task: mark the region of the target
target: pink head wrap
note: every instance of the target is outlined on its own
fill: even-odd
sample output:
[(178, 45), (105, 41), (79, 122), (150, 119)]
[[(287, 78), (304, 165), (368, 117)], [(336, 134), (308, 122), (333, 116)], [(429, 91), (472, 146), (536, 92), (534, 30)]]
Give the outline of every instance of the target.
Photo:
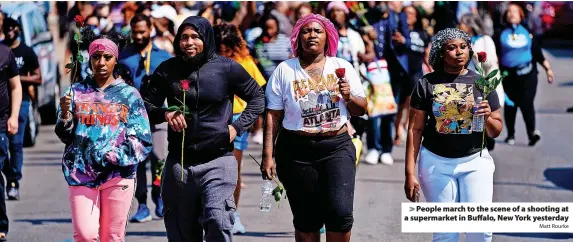
[(106, 51), (113, 55), (117, 60), (118, 56), (118, 47), (113, 41), (108, 39), (103, 38), (101, 39), (97, 39), (95, 40), (90, 44), (88, 52), (89, 52), (89, 56), (90, 56), (97, 51)]
[(349, 10), (347, 6), (343, 3), (345, 2), (337, 1), (333, 1), (328, 4), (326, 9), (328, 13), (329, 12), (334, 8), (337, 8), (341, 9), (346, 13), (344, 14), (349, 14)]
[(311, 22), (315, 22), (320, 24), (325, 30), (327, 35), (327, 46), (326, 55), (328, 56), (335, 57), (337, 53), (338, 42), (339, 38), (338, 32), (332, 22), (326, 18), (320, 15), (311, 13), (303, 18), (298, 20), (295, 25), (293, 29), (290, 37), (292, 50), (294, 55), (298, 57), (298, 40), (300, 31), (302, 27)]

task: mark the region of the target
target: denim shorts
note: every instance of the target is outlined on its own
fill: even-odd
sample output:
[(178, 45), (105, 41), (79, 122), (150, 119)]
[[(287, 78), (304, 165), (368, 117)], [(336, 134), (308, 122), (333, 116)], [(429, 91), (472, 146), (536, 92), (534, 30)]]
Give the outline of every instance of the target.
[[(234, 149), (242, 151), (246, 150), (248, 146), (248, 138), (249, 134), (248, 131), (245, 131), (241, 136), (237, 136), (234, 140)], [(239, 118), (240, 114), (240, 113), (238, 114), (234, 114), (233, 117), (233, 121), (237, 120)]]

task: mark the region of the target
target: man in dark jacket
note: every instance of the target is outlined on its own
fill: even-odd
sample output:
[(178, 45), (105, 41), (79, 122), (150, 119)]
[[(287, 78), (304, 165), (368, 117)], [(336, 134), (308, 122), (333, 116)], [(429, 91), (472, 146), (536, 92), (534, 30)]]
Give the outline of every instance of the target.
[[(233, 139), (246, 131), (264, 110), (264, 92), (256, 82), (238, 63), (214, 53), (216, 49), (213, 30), (207, 19), (193, 16), (186, 19), (179, 27), (174, 42), (176, 56), (162, 63), (155, 71), (147, 88), (142, 90), (151, 124), (168, 122), (170, 129), (168, 133), (169, 153), (162, 176), (162, 197), (164, 202), (165, 222), (169, 241), (177, 242), (194, 241), (202, 241), (202, 231), (205, 230), (207, 242), (232, 241), (233, 213), (235, 209), (233, 194), (237, 181), (237, 163), (233, 155)], [(234, 94), (247, 101), (247, 107), (236, 122), (232, 122), (232, 105)], [(184, 102), (190, 113), (186, 114), (162, 107), (166, 97), (169, 106), (180, 106)]]

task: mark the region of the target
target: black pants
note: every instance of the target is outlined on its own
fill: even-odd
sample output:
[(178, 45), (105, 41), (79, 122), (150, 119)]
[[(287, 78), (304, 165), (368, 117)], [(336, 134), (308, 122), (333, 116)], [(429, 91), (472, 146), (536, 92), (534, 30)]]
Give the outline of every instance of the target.
[(324, 224), (327, 231), (336, 232), (347, 232), (351, 230), (353, 223), (353, 207), (356, 169), (355, 165), (356, 155), (355, 148), (349, 135), (345, 133), (332, 137), (312, 137), (300, 136), (283, 129), (277, 139), (275, 158), (277, 165), (277, 173), (286, 190), (288, 199), (294, 219), (293, 223), (296, 230), (303, 232), (318, 232)]
[(513, 138), (515, 135), (515, 126), (517, 110), (518, 108), (521, 110), (525, 123), (528, 137), (531, 138), (535, 129), (535, 115), (534, 100), (536, 93), (538, 80), (537, 75), (537, 71), (534, 70), (527, 74), (521, 76), (515, 75), (510, 75), (503, 80), (503, 87), (505, 92), (508, 96), (515, 104), (513, 107), (506, 105), (504, 108), (504, 115), (508, 136)]
[[(147, 162), (143, 162), (138, 165), (136, 173), (137, 177), (137, 182), (136, 186), (135, 197), (139, 204), (147, 204), (147, 185), (148, 187), (147, 178), (146, 174), (147, 170), (146, 168)], [(157, 204), (161, 191), (160, 187), (152, 184), (151, 187), (151, 194), (153, 202)], [(152, 154), (149, 159), (151, 164), (152, 182), (156, 179), (158, 174), (155, 170), (158, 163), (158, 159), (153, 157), (152, 158)]]
[(152, 201), (157, 205), (161, 194), (161, 190), (160, 186), (153, 185), (153, 183), (161, 172), (160, 162), (163, 162), (166, 157), (167, 127), (166, 123), (158, 125), (152, 125), (151, 128), (153, 143), (153, 150), (146, 162), (139, 164), (136, 172), (137, 178), (137, 182), (135, 194), (135, 198), (137, 199), (139, 204), (146, 204), (147, 200), (147, 180), (146, 169), (147, 161), (150, 161), (151, 179), (152, 183), (151, 190)]

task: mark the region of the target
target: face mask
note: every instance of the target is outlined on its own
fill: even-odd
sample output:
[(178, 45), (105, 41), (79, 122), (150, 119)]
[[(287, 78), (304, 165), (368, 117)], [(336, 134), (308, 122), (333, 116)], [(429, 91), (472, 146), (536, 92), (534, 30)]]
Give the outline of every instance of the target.
[(101, 20), (100, 18), (99, 26), (103, 29), (105, 29), (107, 27), (108, 21), (107, 19), (103, 18)]
[(93, 31), (95, 35), (99, 35), (101, 32), (99, 28), (96, 26), (90, 25), (88, 26), (91, 31)]

